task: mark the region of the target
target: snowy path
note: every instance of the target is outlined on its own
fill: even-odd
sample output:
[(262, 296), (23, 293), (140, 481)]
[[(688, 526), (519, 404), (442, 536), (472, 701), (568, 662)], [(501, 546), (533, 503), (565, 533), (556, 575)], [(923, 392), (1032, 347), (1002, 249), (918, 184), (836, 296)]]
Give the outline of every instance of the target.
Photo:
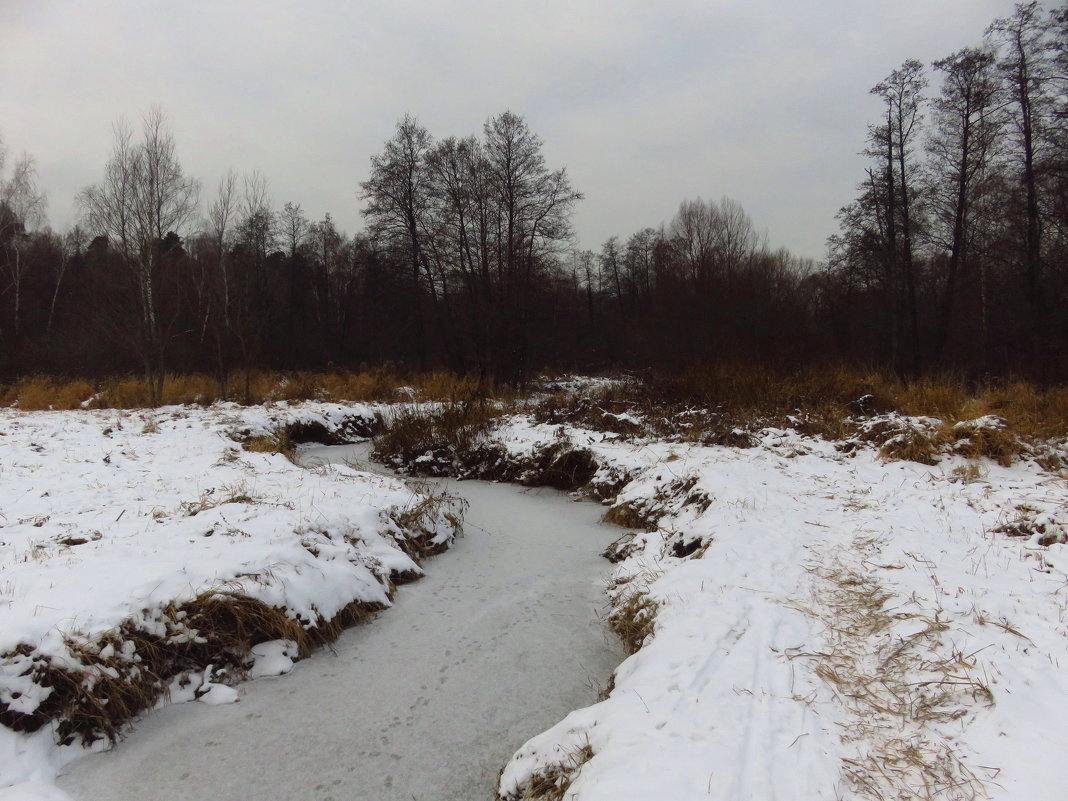
[[(469, 500), (465, 537), (450, 551), (433, 559), (423, 580), (399, 589), (396, 604), (370, 625), (349, 631), (336, 644), (335, 653), (326, 650), (297, 665), (290, 675), (240, 684), (241, 703), (226, 706), (176, 705), (148, 717), (112, 752), (94, 755), (69, 766), (59, 785), (79, 801), (212, 798), (218, 801), (279, 798), (315, 801), (474, 801), (493, 798), (497, 773), (524, 741), (576, 708), (592, 702), (623, 654), (598, 619), (607, 567), (597, 554), (619, 531), (597, 523), (601, 509), (551, 491), (524, 491), (514, 486), (466, 482), (449, 484), (449, 491)], [(304, 457), (352, 455), (341, 449), (315, 449)]]

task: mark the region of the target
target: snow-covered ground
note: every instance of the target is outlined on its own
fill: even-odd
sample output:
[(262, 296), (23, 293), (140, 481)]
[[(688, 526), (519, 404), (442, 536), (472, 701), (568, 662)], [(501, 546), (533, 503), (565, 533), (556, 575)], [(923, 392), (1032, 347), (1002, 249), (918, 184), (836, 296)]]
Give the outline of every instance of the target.
[(619, 519), (658, 519), (655, 528), (622, 545), (612, 592), (618, 614), (652, 628), (642, 647), (617, 669), (608, 699), (570, 715), (518, 751), (501, 776), (501, 795), (511, 799), (538, 779), (571, 784), (564, 797), (578, 801), (722, 799), (1022, 799), (1052, 801), (1068, 797), (1068, 727), (1063, 718), (1068, 705), (1068, 547), (1064, 544), (1068, 482), (1026, 461), (1007, 468), (948, 456), (936, 467), (882, 459), (870, 448), (842, 454), (833, 444), (787, 431), (764, 430), (755, 449), (740, 449), (625, 439), (516, 417), (492, 435), (518, 459), (563, 442), (592, 451), (600, 468), (593, 484), (629, 480), (614, 504)]
[[(291, 801), (489, 801), (500, 768), (523, 741), (578, 706), (591, 703), (623, 655), (602, 622), (604, 578), (610, 567), (598, 554), (619, 532), (599, 522), (600, 510), (593, 502), (575, 503), (562, 493), (481, 482), (458, 482), (447, 488), (467, 501), (464, 536), (448, 552), (428, 562), (425, 579), (399, 588), (395, 606), (369, 626), (349, 630), (330, 648), (297, 665), (289, 676), (241, 684), (241, 703), (207, 710), (191, 705), (173, 706), (140, 722), (135, 732), (113, 750), (70, 765), (60, 784), (78, 801), (138, 801), (149, 796), (157, 801), (275, 799)], [(337, 459), (340, 448), (305, 450), (305, 459)]]
[[(108, 682), (145, 679), (151, 655), (135, 650), (147, 642), (195, 653), (205, 639), (188, 604), (218, 598), (246, 597), (283, 610), (298, 634), (329, 625), (341, 612), (389, 606), (394, 579), (422, 573), (410, 554), (449, 546), (459, 523), (446, 504), (427, 504), (401, 481), (339, 465), (327, 470), (307, 470), (278, 453), (246, 451), (232, 436), (267, 435), (279, 426), (304, 422), (334, 432), (370, 416), (369, 408), (304, 403), (299, 406), (175, 408), (138, 412), (104, 411), (22, 413), (0, 409), (0, 715), (0, 799), (51, 798), (57, 791), (49, 785), (59, 765), (83, 752), (80, 738), (64, 724), (69, 718), (52, 675), (58, 671), (100, 698), (109, 695)], [(232, 675), (202, 664), (199, 671), (176, 677), (165, 694), (170, 700), (233, 701)], [(249, 670), (255, 676), (286, 671), (301, 648), (295, 641), (261, 645)], [(71, 741), (70, 747), (56, 747), (55, 739)]]
[[(599, 467), (592, 483), (611, 496), (611, 517), (635, 527), (618, 546), (610, 591), (616, 623), (630, 635), (637, 650), (618, 666), (605, 700), (573, 712), (519, 748), (501, 775), (500, 794), (509, 801), (570, 783), (563, 797), (574, 801), (800, 799), (1063, 799), (1068, 793), (1068, 727), (1062, 720), (1068, 705), (1068, 480), (1025, 459), (1009, 466), (947, 454), (934, 466), (884, 459), (862, 443), (848, 449), (782, 429), (760, 431), (754, 448), (707, 447), (592, 432), (508, 417), (491, 437), (517, 464), (547, 450), (587, 448)], [(353, 409), (312, 404), (293, 407), (36, 414), (0, 412), (0, 654), (0, 703), (30, 712), (48, 693), (19, 675), (32, 658), (19, 643), (59, 665), (83, 655), (124, 620), (180, 638), (182, 627), (162, 610), (217, 588), (237, 588), (303, 619), (327, 618), (353, 599), (378, 602), (389, 588), (385, 576), (411, 571), (396, 510), (411, 505), (411, 493), (398, 482), (345, 467), (307, 472), (277, 454), (246, 453), (228, 437), (236, 429), (260, 434), (295, 417), (317, 418), (328, 431)], [(527, 674), (550, 677), (561, 659), (522, 639), (501, 665), (478, 615), (495, 610), (472, 575), (449, 587), (452, 623), (471, 618), (464, 632), (501, 684), (472, 683), (424, 722), (416, 709), (385, 721), (385, 711), (408, 706), (383, 688), (365, 706), (379, 741), (423, 723), (430, 736), (471, 712), (461, 699), (491, 691), (493, 700), (524, 693)], [(31, 736), (0, 728), (0, 784), (25, 783), (0, 795), (6, 801), (41, 781), (39, 798), (49, 798), (53, 772), (75, 749), (55, 749), (48, 727)], [(366, 748), (355, 758), (336, 742), (353, 715), (338, 706), (348, 691), (343, 683), (324, 700), (339, 716), (305, 751), (286, 733), (268, 738), (312, 772), (325, 755), (344, 772), (400, 752)], [(505, 571), (527, 607), (559, 588), (523, 579), (522, 562), (497, 562), (479, 570)], [(202, 675), (172, 694), (216, 700), (233, 698), (227, 687)], [(290, 711), (315, 717), (315, 687), (335, 668), (304, 666), (312, 680)], [(166, 747), (132, 744), (132, 788), (138, 788), (138, 765), (158, 764)], [(267, 645), (254, 673), (289, 668), (286, 644)], [(270, 679), (253, 689), (265, 716), (274, 704)], [(357, 655), (344, 659), (345, 682), (370, 669)], [(245, 723), (224, 706), (222, 727), (232, 739)], [(386, 658), (379, 667), (400, 688), (407, 680)], [(438, 663), (452, 634), (427, 639)], [(443, 545), (451, 529), (440, 515), (430, 526)], [(435, 627), (434, 618), (413, 606), (412, 624)], [(121, 637), (110, 645), (104, 668), (123, 656)], [(375, 798), (401, 787), (390, 772), (390, 787), (363, 787)], [(450, 653), (442, 675), (464, 676)], [(421, 681), (425, 704), (435, 704), (433, 682)], [(435, 745), (418, 759), (445, 759)], [(398, 650), (409, 664), (421, 651)], [(181, 798), (181, 770), (171, 777)]]

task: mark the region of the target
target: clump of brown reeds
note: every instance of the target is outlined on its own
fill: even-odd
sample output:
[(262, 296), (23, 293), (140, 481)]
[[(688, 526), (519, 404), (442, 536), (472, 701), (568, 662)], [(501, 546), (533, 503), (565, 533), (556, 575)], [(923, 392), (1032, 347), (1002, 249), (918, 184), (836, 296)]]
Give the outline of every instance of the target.
[(394, 510), (391, 517), (404, 534), (394, 538), (398, 546), (418, 565), (423, 559), (444, 552), (452, 542), (452, 536), (446, 539), (440, 537), (438, 528), (443, 517), (453, 534), (462, 531), (462, 519), (467, 507), (467, 500), (444, 493), (413, 496), (413, 501), (406, 507)]
[(243, 448), (247, 451), (261, 453), (278, 453), (290, 456), (293, 452), (293, 443), (285, 428), (280, 428), (269, 434), (253, 435), (240, 440)]
[(47, 376), (29, 376), (7, 386), (0, 386), (0, 406), (15, 406), (26, 411), (49, 410), (67, 410), (79, 408), (81, 404), (91, 399), (95, 391), (93, 385), (84, 380), (63, 381)]
[(68, 380), (52, 376), (27, 376), (0, 387), (0, 406), (16, 406), (23, 410), (74, 409), (84, 406), (95, 408), (148, 408), (156, 406), (191, 404), (207, 405), (219, 401), (257, 404), (269, 401), (322, 400), (364, 402), (388, 402), (402, 400), (439, 401), (457, 403), (480, 397), (491, 397), (512, 392), (490, 381), (444, 372), (409, 372), (386, 365), (356, 372), (341, 370), (325, 372), (294, 371), (290, 372), (257, 371), (221, 379), (203, 374), (169, 374), (164, 377), (161, 397), (154, 398), (150, 385), (143, 377), (131, 376), (93, 380), (78, 379)]
[(660, 516), (659, 510), (647, 503), (645, 498), (632, 501), (618, 502), (609, 507), (603, 516), (603, 521), (622, 527), (627, 528), (646, 530), (655, 530), (657, 521)]
[(942, 438), (938, 429), (931, 430), (909, 423), (906, 418), (905, 423), (883, 441), (879, 447), (879, 453), (884, 459), (916, 462), (922, 464), (933, 465), (938, 463), (940, 454)]
[(614, 564), (619, 563), (633, 554), (637, 551), (638, 547), (634, 541), (636, 537), (636, 532), (626, 532), (611, 543), (601, 552), (601, 556)]
[(1013, 518), (1002, 523), (993, 529), (997, 533), (1012, 537), (1031, 538), (1038, 545), (1044, 547), (1068, 542), (1068, 522), (1059, 510), (1052, 512), (1042, 512), (1031, 505), (1023, 504), (1016, 507), (1016, 512)]
[(912, 458), (931, 463), (941, 446), (954, 443), (951, 428), (960, 422), (997, 414), (1005, 423), (1004, 437), (980, 435), (968, 455), (983, 455), (1001, 462), (1019, 452), (1019, 439), (1068, 436), (1068, 386), (1043, 388), (1026, 382), (971, 383), (955, 375), (930, 376), (907, 382), (879, 371), (863, 372), (841, 368), (812, 368), (791, 372), (773, 371), (760, 366), (731, 364), (696, 369), (673, 375), (649, 375), (642, 381), (623, 381), (596, 389), (549, 393), (532, 411), (541, 422), (564, 422), (625, 436), (640, 435), (665, 437), (711, 445), (742, 447), (752, 444), (752, 433), (766, 427), (791, 427), (807, 435), (845, 441), (858, 433), (858, 420), (895, 412), (903, 416), (938, 418), (951, 430), (929, 444), (912, 435), (887, 449), (890, 458)]
[(486, 441), (486, 436), (495, 419), (503, 413), (494, 405), (479, 403), (450, 403), (433, 408), (411, 405), (400, 406), (384, 423), (374, 439), (374, 457), (402, 467), (413, 474), (428, 475), (446, 475), (457, 471), (463, 458), (477, 451)]
[(1003, 419), (988, 415), (974, 420), (961, 421), (946, 429), (945, 434), (952, 442), (953, 451), (970, 459), (988, 458), (1003, 466), (1009, 466), (1016, 457), (1029, 451), (1028, 447), (1015, 435), (1009, 429)]
[(656, 615), (660, 607), (650, 596), (646, 587), (625, 586), (617, 590), (612, 602), (612, 607), (607, 620), (609, 627), (617, 634), (628, 653), (634, 654), (643, 646), (647, 638), (654, 632)]
[(500, 801), (564, 801), (570, 788), (582, 767), (593, 758), (594, 754), (589, 743), (566, 752), (560, 762), (549, 766), (533, 775), (520, 786), (509, 792), (499, 794)]

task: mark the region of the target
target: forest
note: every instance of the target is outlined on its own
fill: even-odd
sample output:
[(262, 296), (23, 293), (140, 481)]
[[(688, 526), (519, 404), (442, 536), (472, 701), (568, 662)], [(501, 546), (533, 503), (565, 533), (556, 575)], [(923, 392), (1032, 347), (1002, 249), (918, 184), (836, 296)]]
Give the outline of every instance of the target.
[(229, 173), (214, 188), (204, 187), (183, 162), (163, 111), (150, 109), (138, 128), (118, 122), (98, 180), (78, 193), (79, 222), (65, 231), (51, 230), (32, 155), (0, 154), (0, 381), (33, 374), (91, 377), (141, 373), (158, 396), (168, 373), (206, 372), (227, 388), (255, 370), (328, 370), (388, 363), (416, 370), (440, 369), (519, 384), (546, 367), (589, 371), (616, 368), (680, 371), (697, 365), (755, 363), (782, 370), (827, 364), (883, 369), (903, 378), (949, 373), (971, 379), (1014, 376), (1051, 384), (1068, 378), (1068, 6), (1051, 11), (1033, 1), (990, 23), (983, 40), (927, 65), (909, 58), (871, 89), (882, 111), (856, 139), (868, 162), (852, 199), (845, 198), (824, 260), (815, 262), (774, 247), (742, 206), (728, 197), (683, 199), (669, 222), (608, 238), (596, 251), (577, 247), (570, 215), (583, 196), (563, 167), (547, 164), (542, 141), (522, 116), (508, 111), (489, 117), (480, 134), (436, 138), (411, 114), (401, 119), (364, 176), (351, 176), (352, 190), (363, 198), (364, 230), (348, 236), (331, 219), (309, 220), (298, 201), (275, 205), (265, 175)]

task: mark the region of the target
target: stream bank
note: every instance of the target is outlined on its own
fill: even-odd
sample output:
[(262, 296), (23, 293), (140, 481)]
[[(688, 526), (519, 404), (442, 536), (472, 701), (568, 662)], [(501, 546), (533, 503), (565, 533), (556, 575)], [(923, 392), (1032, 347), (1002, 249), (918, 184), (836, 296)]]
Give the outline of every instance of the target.
[[(257, 680), (239, 685), (240, 703), (206, 709), (197, 704), (176, 705), (144, 718), (130, 737), (111, 751), (70, 764), (59, 785), (80, 801), (140, 801), (149, 786), (154, 800), (281, 798), (298, 800), (455, 801), (493, 798), (497, 773), (524, 741), (577, 708), (591, 704), (624, 654), (601, 620), (606, 563), (597, 555), (619, 532), (599, 521), (601, 510), (595, 503), (576, 503), (562, 493), (480, 482), (443, 482), (440, 487), (468, 501), (464, 538), (428, 564), (426, 578), (399, 588), (395, 605), (370, 625), (347, 631), (332, 649), (297, 664), (289, 676)], [(304, 463), (360, 460), (367, 452), (358, 445), (304, 449)]]

